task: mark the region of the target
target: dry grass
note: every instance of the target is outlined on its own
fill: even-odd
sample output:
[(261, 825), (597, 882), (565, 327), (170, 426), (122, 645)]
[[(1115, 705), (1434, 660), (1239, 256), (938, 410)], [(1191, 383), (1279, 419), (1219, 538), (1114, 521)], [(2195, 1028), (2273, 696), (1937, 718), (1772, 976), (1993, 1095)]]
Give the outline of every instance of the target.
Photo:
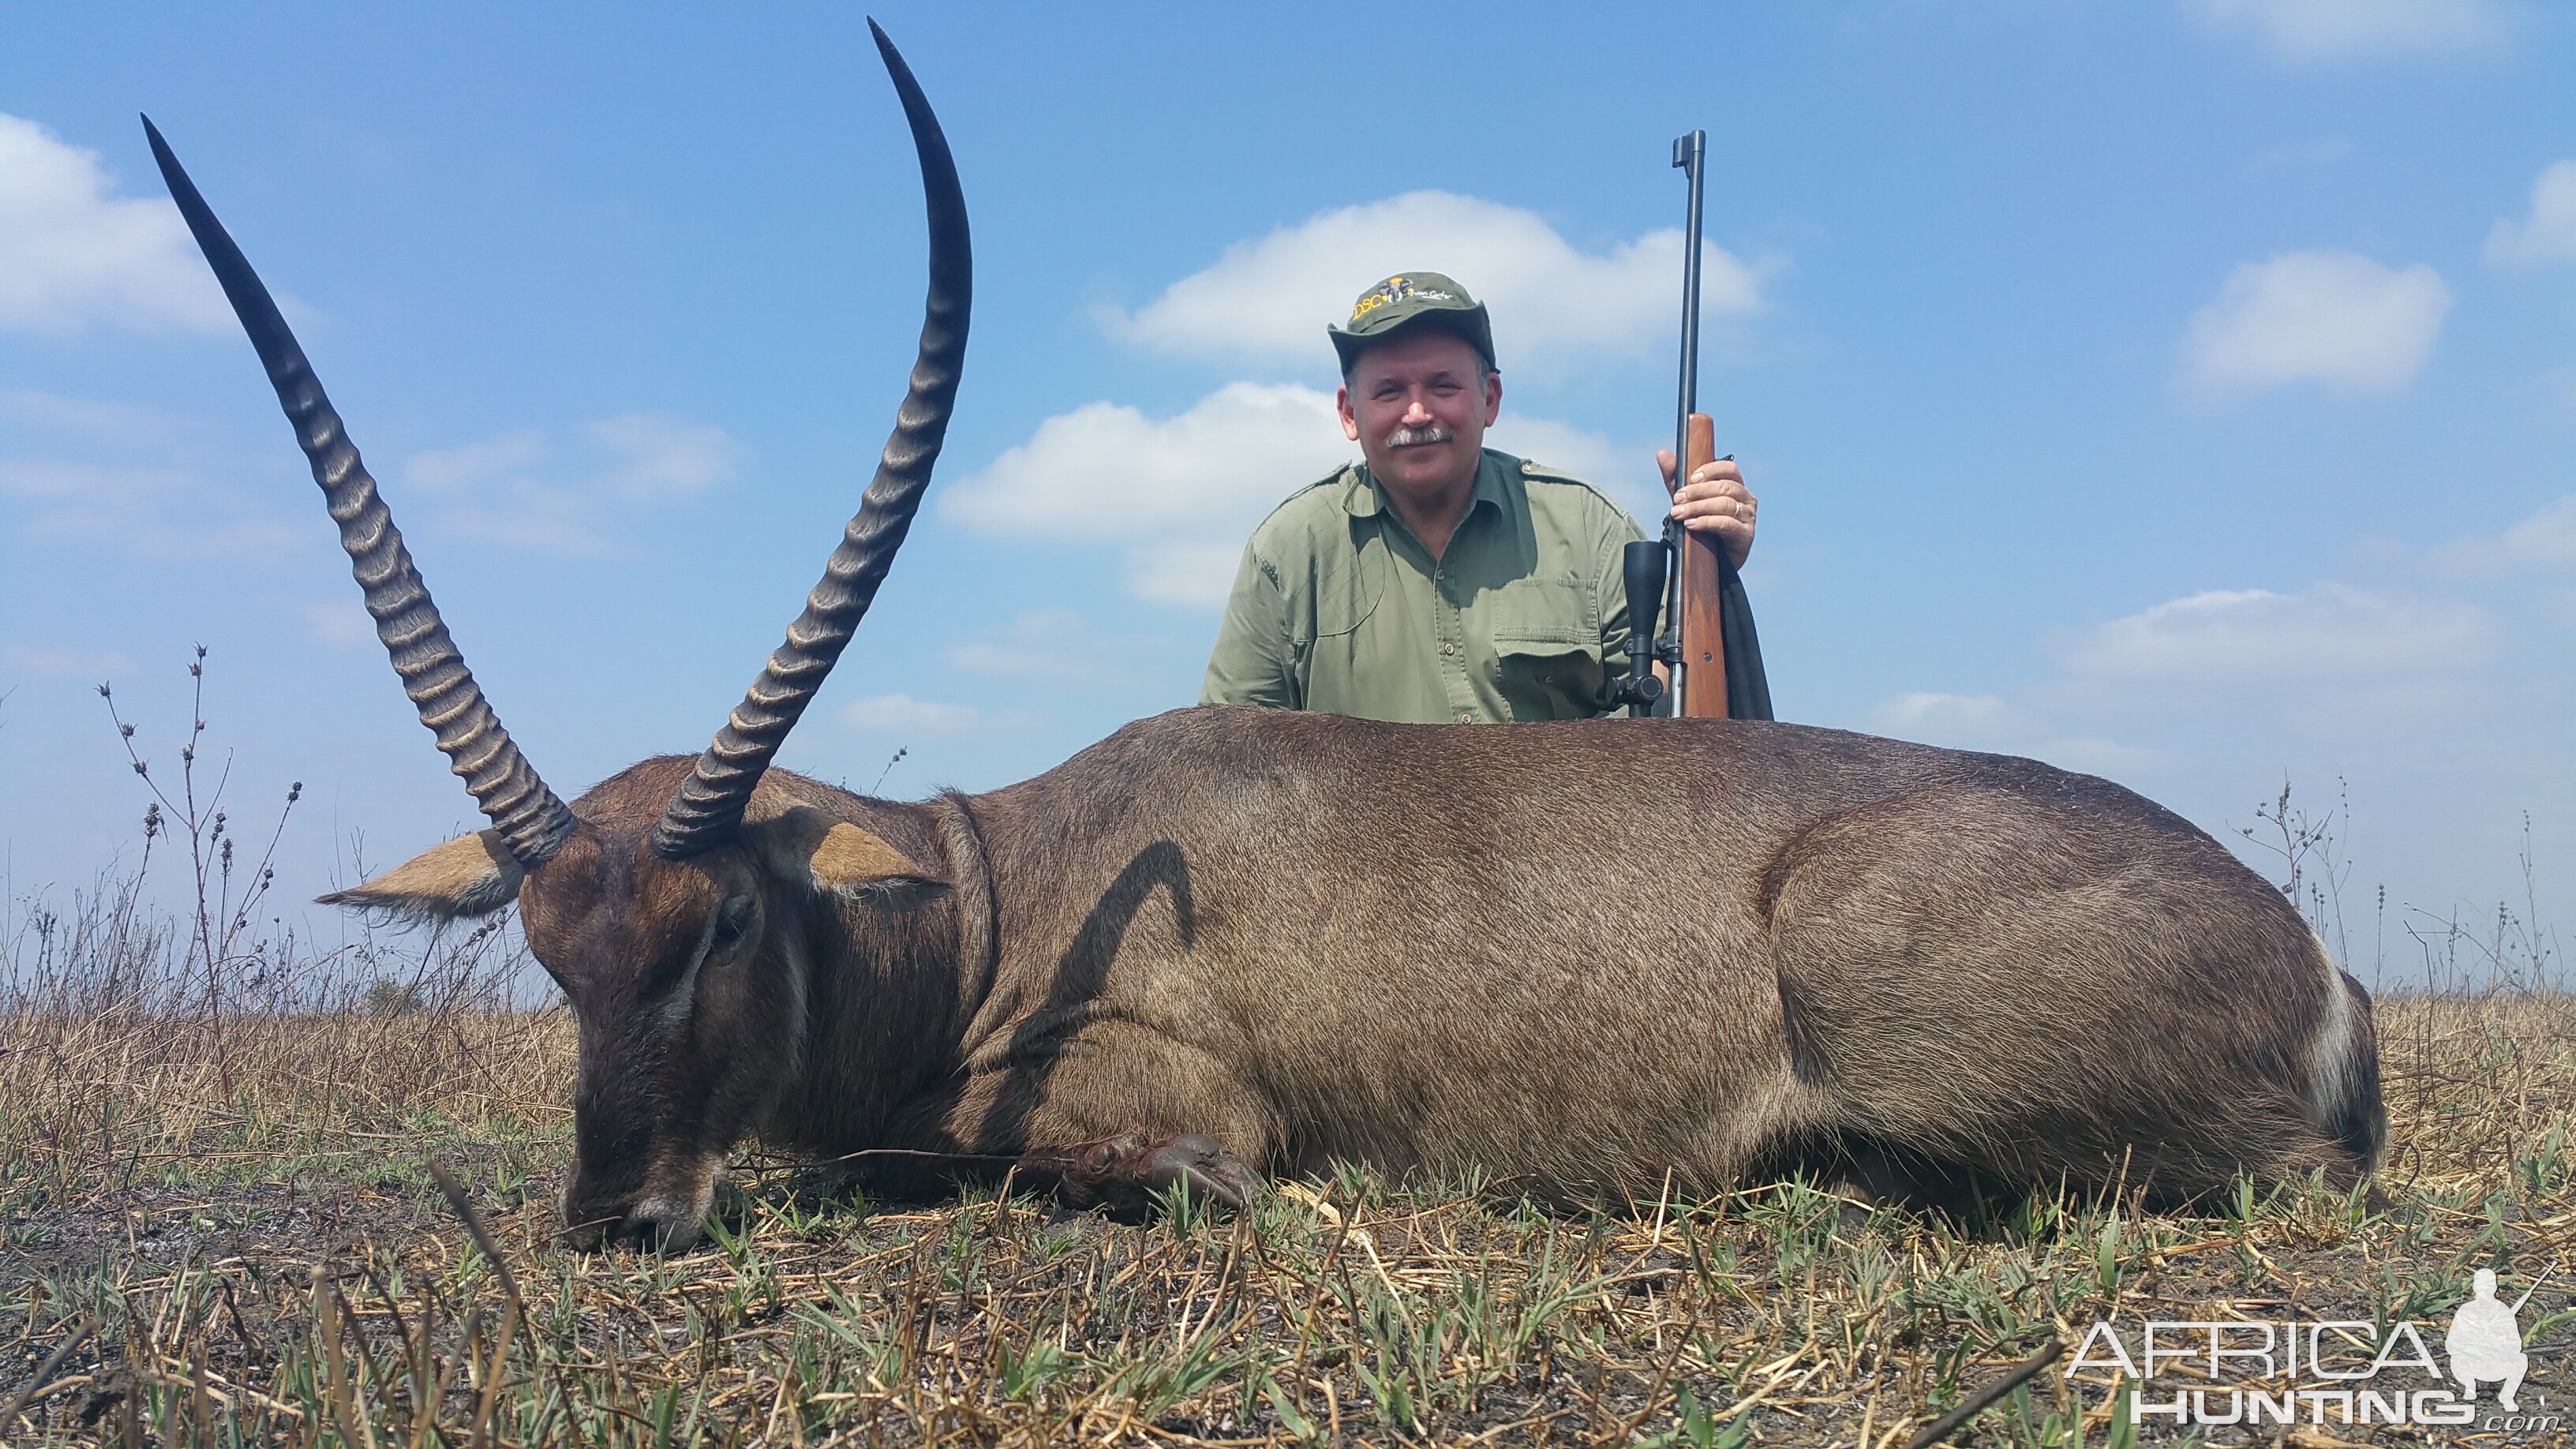
[[(1212, 1218), (1184, 1204), (1154, 1225), (1124, 1226), (989, 1192), (908, 1208), (817, 1195), (791, 1172), (750, 1163), (714, 1244), (685, 1258), (572, 1255), (553, 1244), (552, 1187), (566, 1148), (571, 1032), (560, 1013), (338, 1009), (224, 1019), (102, 1001), (0, 1021), (0, 1405), (81, 1322), (98, 1325), (3, 1434), (12, 1441), (433, 1443), (928, 1442), (1636, 1442), (1896, 1445), (2004, 1366), (2100, 1317), (2434, 1319), (2486, 1264), (2522, 1281), (2563, 1255), (2576, 1218), (2569, 1125), (2576, 1094), (2576, 1000), (2503, 992), (2392, 1000), (2382, 1007), (2395, 1139), (2381, 1210), (2318, 1191), (2244, 1196), (2215, 1218), (2141, 1217), (2114, 1204), (2020, 1201), (1972, 1223), (1857, 1210), (1797, 1183), (1712, 1201), (1627, 1204), (1574, 1215), (1448, 1187), (1391, 1186), (1360, 1175), (1288, 1186), (1250, 1218)], [(2099, 1444), (2124, 1435), (2099, 1382), (2050, 1371), (1977, 1419), (1970, 1443)], [(454, 1158), (515, 1282), (506, 1286), (426, 1176), (431, 1156)], [(2556, 1386), (2569, 1315), (2528, 1313), (2539, 1390)]]

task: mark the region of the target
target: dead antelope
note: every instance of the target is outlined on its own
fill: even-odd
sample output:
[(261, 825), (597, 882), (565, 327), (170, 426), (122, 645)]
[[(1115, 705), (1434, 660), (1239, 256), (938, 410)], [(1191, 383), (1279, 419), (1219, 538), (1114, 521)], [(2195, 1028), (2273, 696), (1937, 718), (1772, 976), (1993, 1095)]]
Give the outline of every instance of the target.
[(692, 1242), (729, 1149), (750, 1137), (818, 1158), (880, 1150), (1005, 1163), (1076, 1201), (1131, 1201), (1176, 1180), (1240, 1204), (1272, 1173), (1352, 1159), (1395, 1171), (1483, 1171), (1557, 1194), (1716, 1190), (1751, 1173), (1809, 1166), (1889, 1191), (1934, 1193), (1971, 1176), (2036, 1187), (2131, 1185), (2186, 1199), (2248, 1174), (2352, 1184), (2371, 1173), (2385, 1137), (2370, 1003), (2277, 892), (2185, 821), (2112, 784), (2034, 764), (1812, 728), (1724, 721), (1612, 720), (1502, 727), (1411, 727), (1299, 714), (1199, 708), (1142, 720), (1025, 784), (910, 803), (863, 798), (767, 766), (867, 608), (916, 510), (947, 424), (966, 338), (970, 277), (966, 213), (946, 143), (912, 76), (879, 34), (921, 157), (932, 242), (927, 316), (910, 394), (873, 482), (802, 615), (703, 755), (646, 760), (563, 805), (504, 734), (451, 641), (355, 451), (270, 297), (155, 133), (154, 154), (295, 423), (398, 675), (491, 824), (326, 901), (435, 919), (521, 907), (528, 942), (578, 1018), (577, 1148), (563, 1209), (578, 1238)]

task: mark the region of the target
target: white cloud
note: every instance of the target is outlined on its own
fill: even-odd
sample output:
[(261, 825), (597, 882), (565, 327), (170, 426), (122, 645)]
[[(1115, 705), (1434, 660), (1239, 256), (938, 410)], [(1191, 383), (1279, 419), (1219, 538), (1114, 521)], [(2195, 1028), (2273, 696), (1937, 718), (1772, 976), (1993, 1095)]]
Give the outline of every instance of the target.
[(1505, 410), (1486, 434), (1489, 446), (1597, 481), (1621, 472), (1642, 472), (1645, 450), (1621, 450), (1605, 436), (1552, 419), (1522, 416)]
[(699, 492), (733, 479), (747, 451), (719, 427), (646, 414), (623, 414), (583, 425), (581, 430), (611, 461), (597, 481), (604, 490), (625, 498), (637, 500)]
[(1154, 420), (1131, 406), (1098, 401), (1043, 421), (1030, 438), (950, 489), (943, 506), (957, 519), (988, 533), (1033, 533), (1097, 540), (1212, 523), (1233, 527), (1250, 510), (1266, 511), (1299, 484), (1324, 476), (1358, 453), (1343, 435), (1330, 394), (1306, 386), (1233, 382), (1172, 418)]
[(2545, 505), (2497, 535), (2474, 536), (2449, 542), (2435, 551), (2436, 561), (2454, 572), (2495, 576), (2530, 569), (2564, 569), (2576, 567), (2576, 495), (2570, 495)]
[(445, 449), (423, 451), (409, 456), (400, 467), (404, 484), (438, 494), (461, 494), (498, 481), (512, 480), (546, 460), (550, 450), (543, 432), (521, 430)]
[(1214, 608), (1223, 604), (1240, 567), (1244, 543), (1201, 539), (1162, 539), (1128, 551), (1128, 590), (1133, 596), (1151, 602), (1187, 608)]
[(140, 437), (161, 437), (173, 430), (176, 419), (161, 409), (130, 403), (74, 398), (31, 389), (0, 388), (0, 420), (29, 430), (72, 435), (91, 440), (127, 441)]
[(1032, 711), (988, 711), (964, 704), (921, 700), (900, 692), (863, 698), (844, 705), (834, 713), (841, 724), (865, 731), (912, 736), (944, 736), (962, 733), (1023, 728), (1043, 718)]
[(1659, 483), (1653, 461), (1654, 444), (1620, 444), (1604, 435), (1549, 418), (1522, 416), (1511, 411), (1508, 403), (1486, 437), (1489, 446), (1568, 472), (1601, 486), (1643, 523), (1653, 525), (1666, 512), (1668, 496)]
[[(161, 556), (306, 547), (321, 518), (301, 489), (268, 487), (305, 470), (264, 450), (251, 466), (263, 483), (255, 501), (208, 478), (179, 420), (146, 406), (72, 398), (26, 389), (0, 389), (0, 423), (10, 424), (10, 436), (51, 434), (89, 457), (0, 457), (0, 493), (20, 531), (36, 536), (101, 538), (133, 551)], [(721, 485), (736, 476), (748, 451), (718, 427), (663, 416), (625, 413), (558, 430), (520, 430), (404, 458), (388, 476), (403, 521), (506, 546), (564, 553), (609, 551), (622, 513)], [(125, 460), (102, 461), (100, 453), (124, 452)]]
[(2560, 160), (2543, 169), (2532, 184), (2529, 213), (2521, 223), (2500, 219), (2494, 224), (2484, 248), (2484, 260), (2491, 266), (2523, 266), (2576, 260), (2576, 160)]
[[(1330, 368), (1331, 353), (1323, 328), (1344, 319), (1353, 298), (1373, 280), (1413, 267), (1448, 273), (1491, 307), (1503, 369), (1557, 370), (1581, 356), (1641, 356), (1674, 343), (1683, 242), (1679, 229), (1658, 230), (1598, 253), (1580, 250), (1532, 211), (1438, 190), (1418, 191), (1375, 202), (1337, 209), (1228, 248), (1213, 265), (1177, 282), (1133, 314), (1107, 308), (1101, 319), (1113, 336), (1182, 355)], [(1703, 312), (1708, 319), (1747, 315), (1759, 309), (1762, 270), (1709, 243), (1703, 259)]]
[(2161, 603), (2141, 612), (2084, 631), (2057, 649), (2059, 663), (2073, 677), (2094, 682), (2167, 686), (2227, 686), (2254, 683), (2361, 683), (2430, 670), (2460, 669), (2484, 662), (2496, 643), (2493, 622), (2483, 610), (2465, 602), (2386, 596), (2328, 582), (2292, 595), (2262, 590), (2208, 591)]
[(1999, 739), (2015, 732), (2023, 723), (2022, 711), (1996, 695), (1964, 695), (1935, 692), (1907, 692), (1884, 702), (1873, 710), (1873, 721), (1887, 733), (1906, 738), (1972, 738)]
[(2277, 59), (2307, 63), (2488, 52), (2501, 48), (2514, 29), (2514, 12), (2498, 0), (2185, 0), (2186, 9), (2212, 30), (2255, 36)]
[(2428, 360), (2451, 300), (2450, 289), (2433, 269), (2420, 263), (2399, 270), (2351, 253), (2327, 250), (2290, 253), (2234, 269), (2216, 299), (2192, 315), (2179, 379), (2189, 393), (2208, 401), (2302, 381), (2315, 381), (2338, 392), (2385, 395), (2398, 391), (2414, 378)]
[(288, 606), (302, 618), (311, 637), (321, 643), (340, 648), (352, 648), (379, 643), (372, 617), (352, 597), (328, 601), (306, 599), (294, 601)]
[[(2480, 893), (2519, 864), (2483, 835), (2509, 842), (2527, 810), (2542, 824), (2564, 818), (2570, 780), (2562, 743), (2568, 680), (2561, 637), (2533, 627), (2536, 604), (2559, 607), (2555, 622), (2576, 627), (2576, 596), (2556, 587), (2567, 575), (2531, 575), (2511, 589), (2480, 589), (2484, 609), (2441, 591), (2417, 550), (2367, 560), (2374, 582), (2410, 573), (2421, 582), (2407, 593), (2328, 582), (2295, 591), (2249, 589), (2193, 593), (2055, 639), (2023, 680), (1988, 692), (1941, 692), (1941, 677), (1903, 681), (1932, 687), (1882, 700), (1866, 721), (1875, 731), (1945, 746), (2019, 754), (2118, 780), (2207, 827), (2225, 845), (2246, 846), (2229, 821), (2243, 821), (2249, 795), (2276, 798), (2286, 773), (2313, 814), (2334, 814), (2338, 880), (2355, 860), (2354, 899), (2382, 880), (2424, 900), (2423, 870), (2435, 870), (2429, 898), (2438, 903), (2464, 886)], [(2514, 537), (2519, 558), (2576, 561), (2576, 497), (2540, 509), (2500, 535), (2461, 542), (2487, 563)], [(2392, 831), (2405, 867), (2390, 875), (2378, 849), (2352, 850)], [(1959, 667), (1983, 673), (1996, 661), (1968, 660)]]
[(1964, 695), (1933, 692), (1908, 692), (1883, 702), (1872, 710), (1873, 728), (1893, 737), (1955, 748), (2022, 755), (2079, 771), (2107, 774), (2135, 771), (2161, 762), (2162, 754), (2096, 735), (2067, 733), (2041, 710), (1994, 695)]
[(1127, 544), (1129, 593), (1156, 601), (1194, 605), (1222, 604), (1245, 538), (1262, 517), (1299, 486), (1320, 479), (1357, 455), (1356, 446), (1343, 437), (1330, 395), (1305, 386), (1229, 383), (1179, 415), (1158, 421), (1129, 406), (1099, 401), (1043, 421), (1027, 442), (1007, 450), (990, 465), (956, 484), (941, 501), (943, 513), (990, 536), (1033, 536)]
[(2041, 681), (2004, 693), (1909, 692), (1890, 697), (1872, 710), (1872, 726), (1894, 736), (1953, 746), (2025, 754), (2083, 770), (2129, 770), (2152, 764), (2161, 753), (2112, 740), (2106, 733), (2216, 712), (2258, 730), (2266, 720), (2297, 720), (2306, 729), (2361, 713), (2384, 713), (2393, 689), (2408, 691), (2430, 674), (2455, 679), (2489, 662), (2501, 641), (2497, 620), (2478, 606), (2458, 600), (2385, 595), (2328, 582), (2292, 594), (2259, 589), (2200, 592), (2062, 636), (2050, 651), (2055, 669)]
[(403, 460), (399, 475), (403, 484), (431, 496), (433, 521), (449, 532), (500, 545), (561, 553), (606, 553), (614, 514), (621, 508), (701, 491), (735, 478), (748, 451), (718, 427), (651, 415), (625, 414), (580, 425), (564, 450), (543, 430), (518, 430), (456, 447), (422, 452)]
[(949, 647), (942, 656), (948, 668), (962, 673), (1011, 679), (1099, 685), (1126, 681), (1134, 676), (1133, 660), (1165, 650), (1171, 642), (1166, 638), (1104, 634), (1072, 608), (1047, 607), (1020, 612), (1007, 624), (984, 637)]
[(233, 318), (174, 206), (164, 198), (116, 198), (114, 182), (96, 152), (68, 144), (31, 120), (0, 113), (0, 329), (60, 335), (97, 323), (144, 329), (231, 330)]
[(2052, 649), (2054, 669), (2029, 684), (2001, 693), (1908, 692), (1891, 697), (1871, 710), (1872, 728), (1896, 737), (1952, 747), (2024, 755), (2068, 768), (2133, 780), (2170, 771), (2193, 737), (2239, 739), (2302, 737), (2352, 743), (2377, 727), (2421, 733), (2423, 712), (2454, 699), (2497, 651), (2501, 631), (2489, 613), (2463, 601), (2393, 597), (2327, 582), (2293, 594), (2260, 590), (2210, 591), (2177, 598), (2065, 637)]
[[(1228, 383), (1178, 415), (1157, 420), (1130, 406), (1098, 401), (1043, 421), (1029, 438), (952, 487), (939, 504), (944, 515), (986, 536), (1046, 538), (1125, 546), (1125, 590), (1136, 598), (1187, 607), (1215, 607), (1227, 597), (1249, 533), (1286, 497), (1358, 457), (1358, 446), (1344, 438), (1330, 394), (1300, 384)], [(1599, 479), (1613, 476), (1625, 454), (1600, 436), (1543, 418), (1518, 417), (1507, 410), (1490, 436), (1494, 444)], [(1629, 480), (1621, 493), (1640, 495), (1631, 507), (1652, 506), (1645, 484)], [(1642, 480), (1645, 466), (1640, 450), (1628, 471)]]
[(156, 557), (189, 557), (216, 554), (263, 554), (295, 547), (297, 530), (284, 521), (258, 513), (231, 490), (212, 484), (191, 470), (165, 466), (110, 466), (80, 460), (0, 458), (0, 499), (12, 505), (20, 530), (30, 537), (90, 539), (127, 552)]

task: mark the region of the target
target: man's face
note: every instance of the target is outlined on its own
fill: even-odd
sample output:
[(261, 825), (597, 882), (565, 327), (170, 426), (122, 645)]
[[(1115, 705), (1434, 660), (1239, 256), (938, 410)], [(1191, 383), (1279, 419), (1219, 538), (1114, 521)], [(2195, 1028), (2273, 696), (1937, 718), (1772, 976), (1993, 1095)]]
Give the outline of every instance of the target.
[(1424, 501), (1471, 482), (1479, 463), (1483, 434), (1499, 413), (1501, 378), (1487, 373), (1475, 348), (1457, 335), (1431, 328), (1420, 328), (1363, 351), (1335, 401), (1347, 436), (1359, 442), (1371, 471), (1390, 489)]

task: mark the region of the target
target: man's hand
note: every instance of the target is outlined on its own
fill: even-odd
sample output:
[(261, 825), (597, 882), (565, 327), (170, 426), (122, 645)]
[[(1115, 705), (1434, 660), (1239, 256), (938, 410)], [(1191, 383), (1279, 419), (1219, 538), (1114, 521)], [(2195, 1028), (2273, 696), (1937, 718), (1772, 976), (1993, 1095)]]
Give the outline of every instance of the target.
[(1671, 514), (1693, 533), (1715, 533), (1721, 540), (1731, 562), (1740, 569), (1747, 559), (1754, 540), (1758, 501), (1745, 486), (1737, 464), (1724, 458), (1696, 468), (1687, 483), (1675, 491), (1676, 456), (1669, 450), (1659, 450), (1657, 456), (1666, 489), (1674, 494)]

